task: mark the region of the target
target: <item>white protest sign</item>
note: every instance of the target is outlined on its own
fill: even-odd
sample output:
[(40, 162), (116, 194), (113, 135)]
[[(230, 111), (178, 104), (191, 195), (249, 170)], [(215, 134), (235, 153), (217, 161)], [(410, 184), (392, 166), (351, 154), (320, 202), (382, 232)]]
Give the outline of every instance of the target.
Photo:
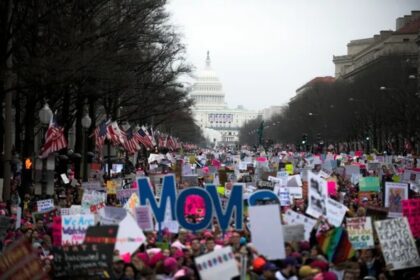
[(289, 191), (288, 188), (284, 187), (280, 187), (279, 185), (275, 185), (273, 192), (278, 196), (280, 203), (281, 206), (288, 206), (291, 204), (290, 199)]
[(302, 224), (296, 224), (292, 225), (283, 225), (284, 237), (284, 241), (287, 242), (300, 241), (305, 240), (305, 234), (304, 225)]
[(84, 190), (83, 195), (81, 203), (81, 207), (86, 210), (88, 210), (92, 213), (96, 213), (100, 210), (99, 209), (104, 207), (105, 206), (106, 198), (106, 194), (105, 192), (101, 192), (90, 190)]
[(385, 220), (375, 221), (375, 228), (379, 238), (384, 258), (387, 265), (391, 270), (397, 270), (415, 267), (420, 267), (420, 260), (414, 239), (410, 230), (406, 217), (402, 218), (397, 218)]
[(251, 227), (251, 241), (261, 255), (264, 255), (268, 260), (277, 259), (282, 259), (286, 257), (284, 244), (283, 231), (281, 222), (279, 205), (262, 205), (260, 206), (253, 206), (248, 208)]
[(295, 199), (302, 199), (303, 197), (303, 189), (300, 187), (287, 187), (289, 193), (290, 199), (292, 202)]
[(328, 197), (327, 190), (327, 182), (318, 175), (317, 175), (309, 171), (308, 176), (308, 206), (306, 212), (307, 214), (316, 218), (322, 216), (326, 216), (327, 212), (326, 211), (326, 198)]
[(114, 207), (106, 206), (98, 211), (99, 221), (101, 225), (117, 225), (124, 219), (127, 214), (127, 213), (126, 209), (118, 207)]
[(288, 177), (287, 186), (290, 187), (302, 187), (302, 185), (303, 185), (301, 176), (298, 174), (296, 175), (290, 176)]
[(129, 199), (125, 204), (123, 207), (124, 208), (128, 211), (134, 216), (135, 214), (135, 208), (139, 206), (140, 206), (140, 202), (137, 193), (133, 193)]
[(94, 215), (90, 214), (84, 214), (82, 215), (68, 215), (62, 217), (62, 245), (71, 244), (71, 245), (78, 244), (82, 244), (88, 227), (95, 225), (95, 219)]
[(105, 189), (100, 181), (90, 181), (88, 182), (82, 182), (82, 188), (88, 190), (97, 190), (95, 191), (105, 190)]
[(150, 209), (150, 205), (145, 205), (147, 206), (139, 206), (135, 208), (136, 217), (137, 223), (142, 230), (145, 231), (149, 231), (153, 230), (153, 221)]
[(201, 256), (196, 258), (195, 259), (196, 266), (202, 280), (211, 280), (230, 279), (234, 277), (239, 275), (239, 271), (231, 247), (224, 247), (224, 248), (216, 250), (210, 253)]
[(355, 165), (346, 165), (345, 168), (345, 175), (347, 178), (351, 178), (352, 174), (360, 174), (360, 167)]
[(301, 224), (305, 225), (304, 226), (304, 232), (305, 240), (309, 240), (310, 234), (312, 230), (316, 223), (316, 220), (308, 217), (302, 214), (296, 212), (290, 209), (288, 209), (284, 215), (283, 217), (285, 222), (290, 225)]
[(70, 183), (70, 181), (65, 173), (61, 174), (60, 176), (64, 184), (66, 184)]
[[(165, 210), (165, 215), (164, 220), (161, 224), (160, 226), (161, 226), (160, 230), (167, 230), (171, 233), (178, 233), (179, 231), (179, 224), (177, 220), (172, 220), (172, 216), (170, 208), (170, 205), (168, 204), (166, 209)], [(159, 231), (159, 225), (157, 222), (155, 225), (155, 230), (158, 231)]]
[(407, 183), (403, 183), (385, 182), (385, 197), (384, 206), (388, 208), (388, 217), (401, 217), (402, 215), (402, 200), (408, 199), (408, 185)]
[(334, 199), (328, 198), (327, 199), (326, 204), (327, 214), (326, 218), (327, 218), (330, 224), (335, 226), (336, 227), (340, 227), (342, 223), (344, 217), (348, 209), (347, 207), (339, 202), (335, 201)]
[(129, 253), (130, 255), (136, 251), (145, 241), (145, 237), (143, 231), (139, 227), (137, 223), (134, 218), (130, 215), (126, 215), (126, 217), (121, 221), (119, 225), (117, 237), (117, 241), (115, 245), (115, 250), (119, 251), (120, 255), (123, 255)]
[(37, 206), (38, 212), (44, 212), (50, 210), (54, 208), (54, 203), (53, 199), (48, 199), (44, 200), (41, 200), (37, 201)]
[(352, 247), (356, 250), (374, 248), (373, 230), (371, 221), (371, 217), (358, 217), (356, 218), (346, 218), (346, 227)]

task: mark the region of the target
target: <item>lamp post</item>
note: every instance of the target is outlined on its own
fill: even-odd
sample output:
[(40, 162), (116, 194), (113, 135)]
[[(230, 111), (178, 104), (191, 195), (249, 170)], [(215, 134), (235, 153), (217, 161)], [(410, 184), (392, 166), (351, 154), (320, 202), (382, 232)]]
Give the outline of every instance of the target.
[(88, 177), (87, 158), (88, 141), (87, 132), (91, 125), (92, 121), (87, 112), (84, 117), (81, 120), (81, 122), (83, 130), (83, 174), (83, 182), (86, 182)]
[[(53, 116), (53, 113), (50, 108), (47, 102), (46, 101), (43, 107), (39, 112), (39, 117), (42, 127), (42, 145), (44, 145), (46, 139), (45, 138), (46, 129), (51, 120)], [(47, 186), (46, 177), (46, 172), (47, 158), (43, 158), (42, 161), (41, 185), (42, 186), (41, 191), (42, 195), (46, 195), (46, 184)]]

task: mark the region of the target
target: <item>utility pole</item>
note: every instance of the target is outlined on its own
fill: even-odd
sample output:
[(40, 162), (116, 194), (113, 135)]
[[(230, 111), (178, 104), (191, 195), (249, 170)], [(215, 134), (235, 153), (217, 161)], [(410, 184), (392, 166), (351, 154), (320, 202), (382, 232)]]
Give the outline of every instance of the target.
[[(13, 56), (11, 52), (12, 51), (13, 43), (12, 37), (8, 37), (7, 52), (9, 55), (6, 62), (6, 71), (5, 94), (5, 112), (4, 135), (4, 140), (3, 179), (3, 197), (4, 201), (10, 200), (11, 188), (10, 180), (11, 174), (12, 146), (12, 90), (14, 86), (13, 61)], [(11, 26), (13, 7), (13, 0), (9, 0), (8, 9), (8, 18), (7, 22)]]

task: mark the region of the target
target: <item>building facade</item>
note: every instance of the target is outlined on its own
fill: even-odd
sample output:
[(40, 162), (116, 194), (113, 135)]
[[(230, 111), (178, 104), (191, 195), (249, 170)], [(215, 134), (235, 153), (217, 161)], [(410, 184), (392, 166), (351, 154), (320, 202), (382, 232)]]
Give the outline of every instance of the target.
[(371, 38), (359, 39), (350, 41), (347, 46), (347, 55), (333, 56), (333, 61), (335, 65), (335, 78), (350, 79), (376, 62), (382, 59), (394, 55), (402, 56), (406, 62), (417, 68), (417, 64), (418, 48), (416, 44), (416, 40), (420, 30), (420, 11), (412, 11), (410, 15), (407, 15), (396, 20), (396, 27), (395, 31), (390, 30), (382, 31)]
[[(225, 94), (223, 91), (223, 85), (211, 67), (211, 62), (209, 53), (208, 51), (204, 70), (200, 72), (192, 88), (190, 95), (195, 103), (193, 109), (193, 115), (196, 122), (204, 132), (209, 129), (219, 131), (222, 139), (216, 139), (217, 142), (221, 142), (224, 144), (235, 144), (238, 140), (238, 136), (240, 127), (247, 122), (258, 117), (258, 113), (256, 111), (248, 110), (239, 105), (236, 109), (229, 108), (225, 101)], [(214, 141), (214, 139), (209, 139), (210, 141)]]

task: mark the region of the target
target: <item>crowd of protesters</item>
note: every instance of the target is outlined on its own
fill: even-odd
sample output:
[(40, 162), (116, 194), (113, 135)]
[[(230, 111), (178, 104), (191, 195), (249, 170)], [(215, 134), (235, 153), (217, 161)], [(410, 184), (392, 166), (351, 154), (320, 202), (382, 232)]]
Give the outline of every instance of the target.
[[(193, 259), (226, 246), (231, 246), (239, 271), (245, 271), (245, 279), (300, 279), (304, 280), (365, 279), (420, 279), (420, 267), (410, 269), (394, 271), (387, 266), (382, 255), (380, 245), (377, 239), (375, 248), (356, 251), (355, 255), (347, 261), (340, 264), (334, 264), (329, 261), (317, 242), (316, 235), (324, 230), (333, 227), (321, 216), (311, 233), (310, 239), (285, 244), (286, 258), (278, 260), (268, 260), (252, 245), (252, 237), (246, 223), (243, 230), (230, 229), (227, 233), (222, 233), (215, 219), (211, 229), (193, 234), (181, 228), (177, 234), (165, 230), (161, 236), (156, 232), (145, 232), (146, 241), (132, 256), (120, 255), (118, 251), (114, 251), (112, 273), (109, 278), (126, 280), (137, 279), (201, 279)], [(54, 268), (52, 237), (52, 225), (39, 220), (34, 224), (31, 213), (36, 212), (37, 200), (44, 198), (34, 194), (34, 189), (30, 187), (29, 192), (23, 194), (19, 191), (20, 183), (18, 173), (11, 184), (12, 196), (10, 201), (0, 203), (0, 215), (13, 218), (0, 241), (0, 251), (4, 252), (14, 242), (23, 237), (27, 238), (39, 255), (44, 270), (53, 278)], [(212, 165), (214, 160), (220, 163), (220, 168), (227, 169), (237, 168), (238, 161), (248, 158), (253, 162), (259, 157), (267, 157), (267, 165), (262, 169), (255, 169), (254, 177), (262, 170), (278, 170), (287, 163), (294, 163), (294, 171), (297, 175), (304, 167), (309, 165), (315, 173), (321, 170), (320, 161), (310, 165), (305, 159), (315, 155), (273, 149), (252, 151), (248, 146), (235, 154), (226, 149), (197, 151), (187, 156), (169, 152), (158, 157), (154, 157), (146, 164), (137, 166), (137, 172), (155, 172), (148, 167), (172, 173), (175, 159), (183, 159), (185, 163), (192, 163), (197, 168), (204, 168)], [(337, 197), (332, 197), (348, 207), (346, 217), (365, 217), (370, 207), (377, 209), (383, 208), (383, 182), (393, 180), (395, 170), (401, 167), (400, 161), (410, 160), (413, 168), (417, 167), (416, 157), (392, 157), (391, 165), (383, 165), (379, 171), (370, 171), (365, 168), (369, 155), (352, 153), (338, 155), (333, 151), (329, 151), (335, 158), (339, 157), (342, 165), (359, 164), (363, 176), (373, 175), (380, 176), (382, 188), (380, 192), (369, 199), (360, 199), (358, 185), (335, 170), (331, 175), (337, 183)], [(83, 190), (80, 182), (65, 185), (57, 175), (55, 184), (54, 205), (64, 208), (81, 204)], [(290, 206), (294, 211), (304, 214), (307, 206), (307, 200)], [(21, 226), (16, 229), (17, 207), (22, 207)], [(113, 206), (121, 206), (115, 197), (108, 196), (107, 204)], [(68, 176), (72, 182), (74, 173), (69, 169)], [(410, 189), (410, 197), (416, 197), (417, 193)], [(206, 178), (199, 178), (202, 185), (206, 182)], [(280, 207), (283, 213), (289, 207)]]

